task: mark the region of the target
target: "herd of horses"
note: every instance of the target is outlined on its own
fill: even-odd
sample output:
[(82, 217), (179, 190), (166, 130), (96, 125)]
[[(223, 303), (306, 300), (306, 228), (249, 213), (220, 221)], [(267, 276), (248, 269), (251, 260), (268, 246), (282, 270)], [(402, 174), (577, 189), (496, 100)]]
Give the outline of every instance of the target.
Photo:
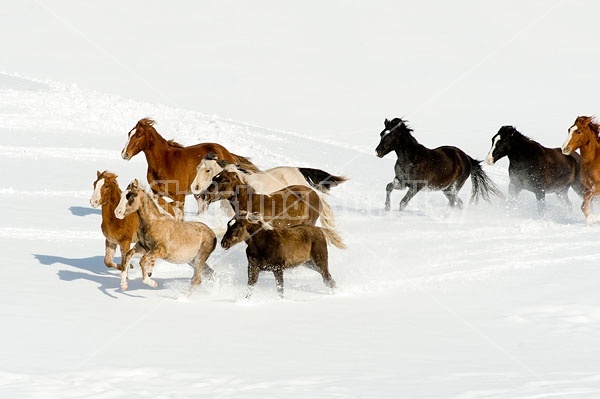
[[(131, 257), (139, 255), (143, 282), (154, 288), (157, 284), (151, 277), (156, 260), (161, 259), (174, 263), (188, 263), (194, 270), (188, 296), (199, 286), (203, 278), (212, 279), (216, 273), (206, 262), (218, 243), (216, 233), (204, 223), (184, 220), (184, 201), (187, 194), (193, 194), (198, 203), (198, 214), (204, 213), (211, 203), (219, 201), (231, 217), (220, 243), (225, 250), (245, 241), (248, 266), (248, 297), (262, 270), (274, 273), (278, 294), (283, 297), (283, 271), (288, 268), (304, 265), (320, 273), (326, 286), (334, 290), (335, 283), (328, 270), (328, 244), (345, 249), (344, 242), (336, 230), (333, 212), (323, 195), (347, 179), (342, 176), (336, 176), (319, 169), (283, 166), (262, 171), (246, 157), (232, 153), (220, 144), (208, 143), (186, 146), (163, 138), (155, 129), (153, 120), (144, 117), (130, 130), (121, 155), (126, 161), (143, 151), (147, 162), (148, 191), (136, 178), (122, 191), (113, 172), (97, 172), (90, 204), (102, 208), (102, 231), (105, 237), (105, 263), (107, 267), (120, 269), (121, 290), (126, 290)], [(583, 198), (582, 210), (589, 226), (598, 219), (591, 212), (591, 200), (600, 193), (600, 125), (591, 117), (579, 116), (568, 130), (568, 136), (561, 148), (548, 148), (522, 134), (512, 126), (503, 126), (492, 138), (492, 145), (486, 158), (489, 166), (506, 156), (509, 160), (509, 201), (514, 201), (523, 189), (535, 193), (540, 215), (545, 211), (545, 194), (555, 193), (563, 205), (572, 207), (567, 194), (570, 187)], [(406, 121), (400, 118), (386, 119), (375, 154), (381, 158), (393, 151), (397, 154), (394, 180), (386, 186), (385, 210), (391, 210), (391, 191), (408, 188), (398, 207), (402, 211), (416, 194), (423, 189), (442, 191), (452, 208), (461, 208), (463, 203), (458, 194), (469, 176), (472, 184), (471, 203), (482, 198), (489, 202), (492, 196), (502, 197), (502, 193), (482, 169), (481, 163), (456, 147), (446, 146), (430, 149), (418, 143)], [(118, 246), (121, 254), (121, 262), (118, 266), (113, 259)]]

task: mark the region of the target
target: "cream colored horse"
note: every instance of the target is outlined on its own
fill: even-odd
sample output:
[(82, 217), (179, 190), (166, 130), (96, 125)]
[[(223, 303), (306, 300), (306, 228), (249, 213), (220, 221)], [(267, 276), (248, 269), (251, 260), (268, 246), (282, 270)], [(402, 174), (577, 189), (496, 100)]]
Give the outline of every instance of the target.
[[(214, 250), (216, 245), (216, 237), (213, 231), (203, 223), (197, 222), (188, 222), (176, 220), (161, 209), (150, 195), (140, 188), (139, 183), (136, 178), (123, 193), (120, 201), (114, 212), (117, 218), (121, 219), (136, 211), (140, 222), (140, 227), (138, 231), (138, 242), (127, 254), (123, 264), (127, 265), (134, 253), (142, 255), (140, 263), (144, 283), (156, 289), (157, 283), (151, 279), (153, 267), (157, 259), (163, 259), (169, 262), (178, 264), (187, 263), (194, 269), (194, 274), (191, 280), (191, 285), (187, 295), (191, 294), (201, 282), (203, 275), (211, 279), (215, 272), (206, 264), (206, 260)], [(124, 291), (129, 286), (127, 285), (128, 267), (121, 271), (121, 287)]]

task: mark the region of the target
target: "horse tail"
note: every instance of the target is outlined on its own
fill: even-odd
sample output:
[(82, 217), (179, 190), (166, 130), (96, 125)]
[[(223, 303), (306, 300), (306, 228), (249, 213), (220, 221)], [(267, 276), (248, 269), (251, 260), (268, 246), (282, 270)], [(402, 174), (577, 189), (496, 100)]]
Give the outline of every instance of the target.
[(253, 164), (250, 160), (249, 158), (235, 154), (231, 154), (235, 159), (235, 163), (239, 165), (239, 167), (249, 172), (255, 173), (260, 171), (260, 169)]
[(320, 217), (322, 228), (331, 230), (335, 229), (335, 225), (334, 216), (331, 208), (329, 204), (323, 198), (319, 196), (320, 206)]
[(322, 231), (326, 239), (327, 243), (333, 245), (338, 248), (340, 249), (344, 249), (347, 247), (346, 246), (341, 237), (337, 232), (335, 229), (325, 228), (321, 228)]
[(298, 168), (299, 171), (304, 177), (310, 186), (324, 193), (328, 193), (331, 188), (336, 186), (347, 181), (347, 178), (342, 176), (335, 176), (328, 173), (324, 171), (319, 169), (307, 168)]
[(488, 202), (491, 202), (490, 198), (490, 194), (501, 197), (503, 196), (499, 189), (495, 184), (483, 170), (481, 166), (481, 161), (469, 157), (471, 164), (471, 172), (472, 190), (470, 202), (478, 203), (480, 197), (481, 197)]

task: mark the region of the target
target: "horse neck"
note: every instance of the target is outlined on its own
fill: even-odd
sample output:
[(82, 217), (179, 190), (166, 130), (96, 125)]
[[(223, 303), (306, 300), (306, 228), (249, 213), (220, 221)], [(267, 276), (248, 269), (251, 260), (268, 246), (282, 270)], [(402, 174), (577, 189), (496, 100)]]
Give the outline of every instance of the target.
[(149, 195), (140, 191), (140, 195), (142, 195), (140, 206), (137, 211), (140, 220), (140, 224), (144, 226), (149, 226), (150, 221), (159, 219), (163, 216), (157, 208), (157, 206)]
[(532, 152), (542, 147), (539, 144), (529, 139), (520, 133), (514, 134), (508, 150), (507, 155), (510, 160), (525, 160), (530, 161)]
[(426, 153), (428, 149), (417, 141), (409, 132), (406, 132), (401, 135), (400, 144), (395, 150), (399, 160), (411, 161), (421, 156)]
[[(114, 185), (108, 192), (108, 197), (102, 204), (102, 214), (103, 220), (111, 220), (115, 219), (114, 212), (117, 206), (120, 201), (122, 193), (120, 189), (115, 182)], [(113, 183), (110, 184), (113, 185)]]
[(255, 197), (255, 194), (251, 187), (246, 185), (242, 184), (237, 186), (237, 194), (231, 197), (229, 200), (232, 205), (234, 205), (234, 202), (237, 202), (238, 209), (243, 210), (249, 210), (247, 208), (251, 197)]
[(580, 147), (580, 152), (582, 160), (585, 163), (590, 162), (594, 162), (600, 158), (600, 144), (593, 133), (588, 143)]
[(165, 152), (169, 150), (169, 145), (167, 141), (153, 128), (147, 128), (146, 133), (149, 137), (147, 139), (148, 144), (143, 150), (145, 156), (148, 164), (149, 168), (155, 169), (164, 162), (164, 156)]

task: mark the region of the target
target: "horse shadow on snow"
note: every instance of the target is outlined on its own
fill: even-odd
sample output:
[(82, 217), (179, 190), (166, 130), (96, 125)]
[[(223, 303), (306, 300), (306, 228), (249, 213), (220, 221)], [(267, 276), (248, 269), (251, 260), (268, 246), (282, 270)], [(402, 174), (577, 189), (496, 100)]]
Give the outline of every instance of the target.
[[(63, 270), (58, 270), (58, 275), (61, 280), (69, 282), (79, 280), (87, 280), (98, 284), (98, 289), (104, 294), (114, 299), (118, 299), (118, 296), (113, 295), (110, 291), (120, 290), (119, 285), (119, 272), (116, 270), (108, 269), (104, 264), (104, 256), (97, 256), (82, 258), (68, 258), (59, 256), (38, 254), (32, 254), (40, 264), (49, 266), (57, 264), (69, 266), (75, 268), (83, 270), (81, 271)], [(140, 279), (135, 278), (130, 281), (128, 290), (124, 292), (119, 292), (120, 294), (135, 297), (144, 297), (139, 295), (132, 295), (130, 291), (145, 290), (149, 287), (144, 285)], [(164, 287), (164, 282), (159, 279), (154, 279), (159, 283), (159, 287)]]

